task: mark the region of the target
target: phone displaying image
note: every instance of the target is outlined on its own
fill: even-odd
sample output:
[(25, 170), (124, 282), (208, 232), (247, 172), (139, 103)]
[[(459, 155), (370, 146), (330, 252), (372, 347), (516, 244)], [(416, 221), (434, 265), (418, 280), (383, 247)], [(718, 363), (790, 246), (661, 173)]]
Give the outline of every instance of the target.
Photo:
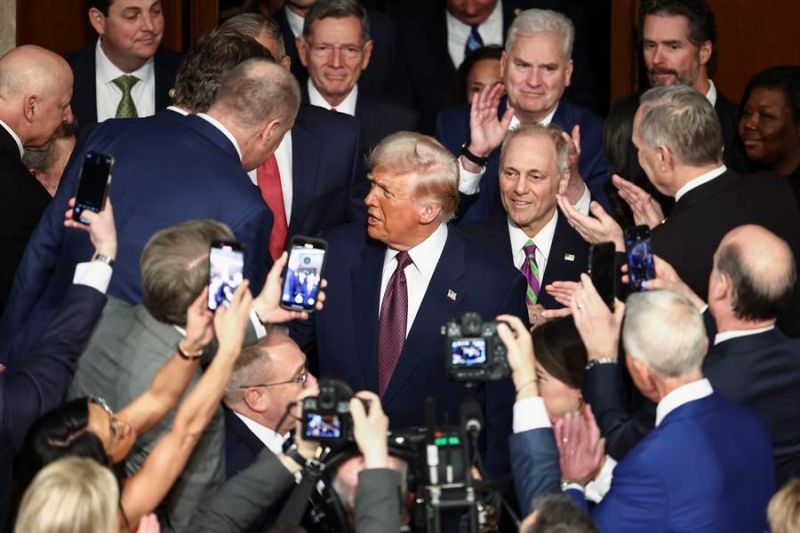
[(597, 291), (605, 303), (612, 309), (615, 295), (615, 284), (616, 280), (615, 263), (615, 248), (613, 243), (608, 242), (590, 246), (588, 272)]
[(303, 435), (304, 438), (310, 440), (338, 440), (343, 437), (342, 424), (339, 414), (329, 414), (325, 415), (312, 412), (304, 412)]
[(232, 300), (233, 294), (242, 283), (244, 278), (243, 274), (244, 258), (243, 247), (235, 241), (212, 241), (209, 251), (209, 261), (208, 304), (209, 310), (215, 310), (221, 305), (228, 307)]
[(90, 151), (85, 154), (80, 177), (73, 214), (73, 221), (81, 222), (80, 216), (83, 211), (88, 209), (94, 212), (100, 212), (104, 207), (111, 179), (111, 172), (114, 161), (113, 156), (100, 152)]
[(281, 307), (291, 310), (313, 312), (316, 304), (318, 291), (322, 276), (327, 244), (324, 240), (300, 236), (295, 236), (291, 242), (288, 262), (283, 274), (283, 283), (281, 295)]
[(624, 234), (631, 291), (643, 291), (643, 282), (655, 278), (655, 266), (651, 248), (650, 231), (648, 226), (641, 225), (626, 229)]

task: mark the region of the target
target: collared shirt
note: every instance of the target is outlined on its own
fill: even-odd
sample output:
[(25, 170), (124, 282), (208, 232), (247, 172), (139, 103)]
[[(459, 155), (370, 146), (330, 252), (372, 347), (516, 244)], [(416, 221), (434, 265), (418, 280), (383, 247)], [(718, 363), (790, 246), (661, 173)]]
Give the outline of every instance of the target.
[[(410, 330), (442, 253), (447, 239), (448, 231), (446, 223), (442, 223), (429, 237), (408, 251), (413, 263), (405, 268), (408, 296), (408, 302), (406, 336)], [(380, 295), (380, 306), (382, 306), (384, 295), (390, 279), (397, 266), (395, 259), (399, 252), (387, 247), (383, 268)]]
[(87, 262), (77, 263), (72, 283), (85, 285), (93, 288), (102, 293), (106, 294), (111, 279), (113, 268), (109, 265), (101, 261), (91, 261)]
[(686, 194), (692, 190), (711, 181), (726, 172), (728, 168), (724, 165), (722, 165), (693, 179), (684, 184), (675, 194), (675, 201), (676, 203)]
[(530, 237), (518, 226), (509, 218), (508, 225), (514, 264), (517, 269), (521, 269), (526, 259), (526, 254), (523, 248), (529, 240), (533, 240), (536, 247), (535, 257), (537, 266), (539, 271), (539, 281), (543, 280), (554, 236), (558, 218), (558, 209), (555, 209), (552, 217), (540, 230), (535, 236)]
[[(291, 223), (291, 212), (293, 197), (293, 151), (291, 130), (288, 130), (279, 144), (274, 153), (279, 170), (283, 200), (287, 224)], [(248, 172), (249, 178), (254, 185), (258, 186), (257, 177), (257, 169), (253, 169)]]
[(723, 332), (716, 334), (714, 341), (715, 346), (728, 340), (759, 334), (775, 329), (774, 324), (766, 327), (749, 330), (732, 330)]
[(342, 102), (338, 106), (332, 106), (317, 89), (313, 84), (311, 78), (309, 78), (307, 84), (310, 104), (316, 106), (333, 111), (335, 107), (336, 112), (344, 113), (351, 116), (355, 116), (358, 91), (358, 87), (356, 84)]
[(286, 6), (285, 11), (286, 17), (290, 28), (294, 36), (297, 37), (302, 35), (305, 19), (303, 16), (297, 14), (287, 7)]
[(115, 65), (111, 61), (105, 54), (100, 44), (102, 37), (97, 40), (95, 57), (96, 79), (96, 102), (98, 123), (110, 118), (114, 118), (122, 96), (122, 91), (112, 81), (125, 74), (130, 74), (138, 78), (139, 82), (134, 85), (131, 90), (131, 96), (134, 102), (138, 117), (145, 117), (155, 114), (155, 84), (154, 61), (152, 57), (146, 61), (144, 65), (135, 71), (128, 73), (124, 72)]
[(240, 160), (242, 160), (242, 153), (239, 146), (237, 141), (233, 134), (220, 122), (206, 113), (200, 113), (195, 115), (207, 121), (214, 126), (229, 139), (235, 148), (237, 153)]
[(270, 451), (277, 455), (283, 452), (283, 445), (288, 435), (281, 435), (269, 428), (257, 422), (238, 412), (232, 411), (247, 427)]
[[(448, 52), (456, 68), (463, 62), (464, 58), (465, 47), (471, 32), (471, 27), (457, 19), (449, 10), (446, 10), (446, 15), (448, 38)], [(503, 45), (503, 27), (502, 0), (498, 0), (494, 9), (486, 20), (478, 26), (478, 31), (485, 45), (495, 44), (498, 45)]]
[(704, 378), (699, 380), (683, 385), (673, 390), (661, 399), (657, 406), (655, 427), (659, 426), (666, 416), (674, 410), (685, 404), (709, 396), (714, 392), (709, 380)]
[(709, 78), (709, 88), (705, 96), (712, 106), (715, 106), (717, 99), (718, 94), (715, 86), (712, 80)]
[(4, 121), (0, 120), (0, 127), (6, 130), (15, 142), (18, 148), (20, 154), (20, 158), (22, 158), (24, 154), (24, 149), (20, 138)]
[(172, 111), (179, 114), (185, 116), (189, 116), (187, 115), (192, 114), (187, 110), (179, 106), (175, 105), (171, 105), (166, 108), (166, 110)]

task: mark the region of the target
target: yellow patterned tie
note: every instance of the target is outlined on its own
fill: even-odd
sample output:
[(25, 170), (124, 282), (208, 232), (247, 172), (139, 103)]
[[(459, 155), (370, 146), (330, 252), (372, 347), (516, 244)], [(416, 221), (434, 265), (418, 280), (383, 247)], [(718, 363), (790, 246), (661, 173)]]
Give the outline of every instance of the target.
[(138, 116), (136, 108), (131, 93), (131, 91), (134, 85), (139, 82), (138, 78), (132, 75), (127, 74), (119, 77), (111, 81), (122, 91), (122, 97), (117, 108), (115, 118), (137, 118)]

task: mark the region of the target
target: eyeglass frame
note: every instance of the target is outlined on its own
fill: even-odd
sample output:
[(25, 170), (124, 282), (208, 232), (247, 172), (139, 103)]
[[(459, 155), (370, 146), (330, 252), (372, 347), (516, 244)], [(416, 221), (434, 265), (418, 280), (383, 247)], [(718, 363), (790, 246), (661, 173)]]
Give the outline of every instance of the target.
[(349, 44), (341, 45), (334, 45), (326, 43), (313, 44), (309, 41), (308, 45), (312, 54), (320, 58), (331, 58), (337, 50), (339, 50), (343, 58), (350, 60), (358, 59), (364, 52), (364, 44), (358, 45)]
[(241, 385), (237, 389), (244, 390), (254, 388), (264, 387), (265, 388), (282, 385), (295, 383), (299, 383), (303, 389), (307, 388), (309, 372), (308, 367), (304, 365), (299, 375), (288, 380), (279, 382), (263, 384)]
[(111, 446), (112, 448), (120, 441), (122, 432), (120, 427), (123, 423), (117, 418), (115, 412), (111, 408), (103, 397), (91, 395), (89, 398), (89, 402), (99, 406), (109, 417), (109, 429), (111, 437)]

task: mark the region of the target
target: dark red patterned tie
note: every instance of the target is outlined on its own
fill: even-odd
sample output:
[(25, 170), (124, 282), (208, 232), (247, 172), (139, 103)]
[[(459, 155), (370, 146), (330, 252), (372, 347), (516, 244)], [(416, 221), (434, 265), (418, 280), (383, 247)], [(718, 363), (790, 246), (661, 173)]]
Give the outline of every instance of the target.
[(401, 252), (396, 256), (397, 266), (389, 281), (383, 298), (378, 327), (378, 373), (379, 395), (383, 396), (387, 388), (403, 348), (406, 335), (408, 308), (408, 292), (404, 269), (413, 262), (407, 252)]

